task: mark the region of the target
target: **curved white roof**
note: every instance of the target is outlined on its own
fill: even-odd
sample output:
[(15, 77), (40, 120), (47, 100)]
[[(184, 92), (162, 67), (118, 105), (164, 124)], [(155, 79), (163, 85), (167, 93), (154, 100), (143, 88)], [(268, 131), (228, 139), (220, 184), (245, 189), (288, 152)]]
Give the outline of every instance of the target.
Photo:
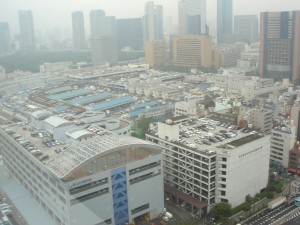
[(68, 130), (66, 133), (67, 135), (76, 140), (82, 137), (85, 137), (94, 136), (95, 134), (83, 129), (73, 128), (75, 129)]
[(45, 118), (45, 122), (53, 126), (54, 127), (59, 127), (69, 125), (73, 123), (69, 121), (57, 116), (51, 116), (49, 117), (46, 119)]
[(48, 111), (44, 110), (37, 110), (39, 111), (32, 112), (31, 115), (32, 116), (36, 118), (46, 118), (52, 115), (52, 113)]
[(114, 134), (108, 134), (110, 135), (99, 136), (95, 136), (87, 140), (82, 141), (75, 145), (71, 146), (67, 149), (48, 162), (46, 166), (55, 176), (61, 179), (65, 177), (85, 163), (96, 156), (107, 153), (108, 151), (116, 149), (124, 149), (130, 146), (131, 147), (138, 145), (142, 145), (150, 147), (157, 150), (159, 147), (152, 143), (144, 141), (143, 140), (128, 136), (121, 136)]

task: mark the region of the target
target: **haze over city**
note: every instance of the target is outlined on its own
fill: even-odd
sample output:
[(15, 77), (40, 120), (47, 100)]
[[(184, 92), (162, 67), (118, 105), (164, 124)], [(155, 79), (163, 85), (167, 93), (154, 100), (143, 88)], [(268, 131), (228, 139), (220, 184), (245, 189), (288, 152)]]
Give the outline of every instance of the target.
[(240, 225), (300, 225), (300, 0), (67, 0), (0, 0), (0, 225)]
[[(105, 11), (107, 15), (119, 18), (127, 18), (142, 17), (144, 14), (144, 8), (146, 0), (75, 0), (54, 0), (45, 2), (40, 0), (0, 0), (0, 22), (9, 22), (12, 34), (19, 34), (18, 17), (18, 10), (32, 10), (35, 29), (43, 33), (48, 32), (55, 28), (67, 28), (71, 31), (71, 11), (84, 11), (86, 29), (89, 30), (88, 21), (89, 23), (88, 14), (92, 9), (101, 9)], [(258, 14), (263, 11), (283, 11), (296, 10), (300, 9), (299, 2), (298, 0), (244, 0), (233, 0), (233, 9), (234, 15)], [(165, 21), (171, 17), (173, 26), (177, 25), (178, 9), (178, 0), (155, 0), (155, 4), (163, 4)], [(207, 21), (212, 25), (214, 30), (216, 22), (216, 0), (207, 0)], [(172, 28), (167, 28), (167, 30), (174, 29)]]

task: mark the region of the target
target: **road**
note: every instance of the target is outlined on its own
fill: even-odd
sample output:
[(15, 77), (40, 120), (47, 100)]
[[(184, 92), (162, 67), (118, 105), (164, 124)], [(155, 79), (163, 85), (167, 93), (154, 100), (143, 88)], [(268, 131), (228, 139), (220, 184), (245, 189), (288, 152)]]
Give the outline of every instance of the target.
[(300, 214), (299, 212), (294, 215), (290, 217), (292, 218), (287, 222), (282, 224), (285, 225), (300, 225)]

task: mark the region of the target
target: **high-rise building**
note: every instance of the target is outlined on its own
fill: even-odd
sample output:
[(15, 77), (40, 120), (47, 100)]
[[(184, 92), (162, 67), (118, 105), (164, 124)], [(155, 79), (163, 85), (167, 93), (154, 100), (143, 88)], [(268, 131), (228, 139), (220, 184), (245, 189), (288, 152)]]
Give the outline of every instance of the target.
[(72, 19), (73, 37), (73, 46), (74, 50), (80, 50), (85, 49), (85, 37), (84, 20), (84, 16), (82, 11), (76, 11), (72, 13)]
[(236, 15), (238, 16), (234, 16), (234, 30), (235, 40), (238, 41), (242, 41), (252, 43), (257, 41), (258, 39), (258, 19), (256, 15)]
[(7, 53), (10, 51), (10, 39), (9, 24), (6, 22), (0, 22), (0, 54)]
[(262, 12), (260, 16), (260, 47), (259, 74), (263, 77), (270, 77), (275, 79), (288, 78), (294, 81), (299, 79), (300, 75), (300, 11), (291, 11), (289, 12)]
[(92, 51), (91, 52), (92, 63), (96, 65), (102, 65), (106, 63), (115, 64), (118, 62), (118, 52), (117, 39), (115, 35), (102, 35), (97, 37), (93, 37), (91, 40)]
[(206, 0), (183, 0), (178, 3), (179, 27), (179, 34), (192, 34), (196, 35), (205, 34), (207, 33), (206, 28)]
[(146, 41), (145, 44), (144, 48), (145, 50), (145, 62), (151, 66), (152, 67), (161, 65), (165, 63), (166, 61), (166, 42), (163, 40), (153, 40), (151, 41)]
[(173, 60), (173, 64), (177, 66), (195, 67), (199, 67), (210, 68), (212, 65), (212, 37), (205, 35), (179, 35), (177, 36), (173, 36), (171, 45), (172, 53), (171, 59)]
[(100, 65), (106, 62), (114, 64), (118, 62), (117, 34), (116, 22), (115, 17), (111, 16), (105, 16), (105, 12), (102, 10), (92, 10), (90, 13), (91, 46), (92, 56), (92, 62), (96, 65)]
[(223, 43), (230, 42), (230, 39), (232, 35), (232, 29), (233, 9), (233, 5), (232, 0), (217, 0), (217, 42), (219, 43)]
[(141, 18), (132, 18), (128, 19), (118, 19), (117, 22), (117, 29), (118, 45), (119, 49), (126, 48), (124, 47), (129, 47), (135, 49), (135, 50), (139, 50), (143, 48), (143, 33), (142, 22)]
[(156, 5), (151, 1), (150, 1), (146, 3), (145, 8), (145, 15), (143, 18), (143, 31), (144, 41), (153, 40), (162, 40), (164, 36), (163, 25), (163, 7), (160, 5)]
[(21, 50), (30, 51), (32, 51), (36, 49), (35, 39), (34, 32), (33, 18), (32, 11), (24, 11), (22, 10), (18, 12), (19, 20), (20, 34), (20, 38)]

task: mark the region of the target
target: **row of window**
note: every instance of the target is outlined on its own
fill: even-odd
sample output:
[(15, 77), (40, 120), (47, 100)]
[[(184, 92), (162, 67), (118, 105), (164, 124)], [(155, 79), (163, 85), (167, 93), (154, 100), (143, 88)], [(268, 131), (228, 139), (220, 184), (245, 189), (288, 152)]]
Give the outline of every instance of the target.
[(239, 155), (239, 159), (240, 158), (250, 155), (248, 154), (251, 154), (258, 151), (262, 149), (263, 147), (262, 146), (246, 153)]

